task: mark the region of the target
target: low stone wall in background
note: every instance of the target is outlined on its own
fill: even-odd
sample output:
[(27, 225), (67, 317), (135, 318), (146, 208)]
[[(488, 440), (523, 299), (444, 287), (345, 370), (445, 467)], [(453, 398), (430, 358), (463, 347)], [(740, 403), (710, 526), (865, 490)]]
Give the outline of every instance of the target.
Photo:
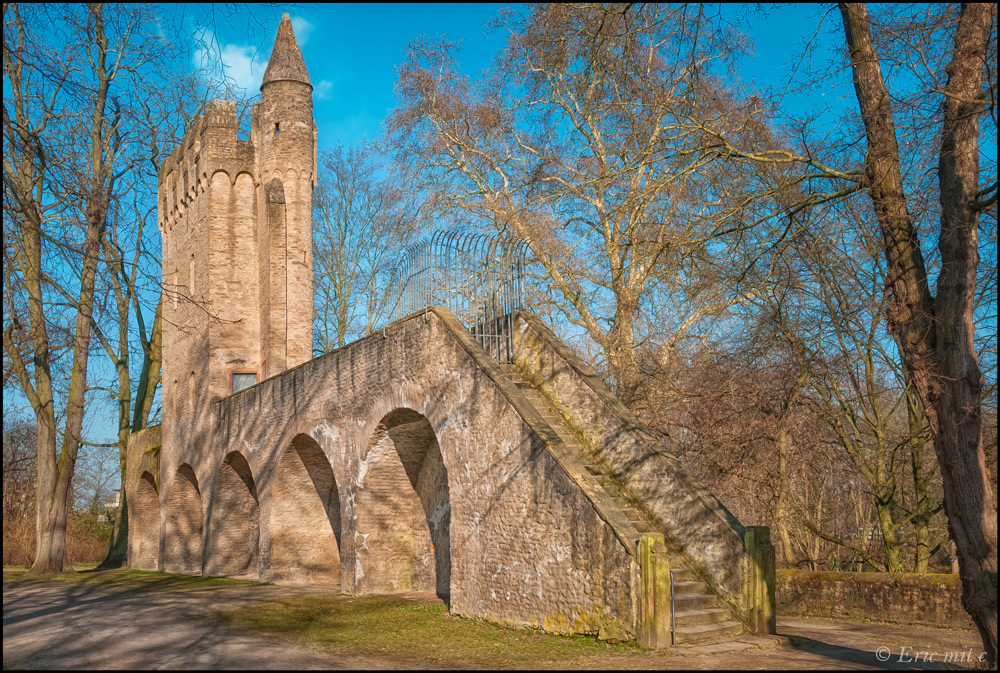
[(961, 605), (961, 583), (958, 575), (946, 574), (901, 574), (857, 572), (809, 571), (778, 569), (777, 574), (776, 599), (779, 616), (797, 616), (860, 619), (898, 623), (950, 627), (975, 628), (970, 617)]

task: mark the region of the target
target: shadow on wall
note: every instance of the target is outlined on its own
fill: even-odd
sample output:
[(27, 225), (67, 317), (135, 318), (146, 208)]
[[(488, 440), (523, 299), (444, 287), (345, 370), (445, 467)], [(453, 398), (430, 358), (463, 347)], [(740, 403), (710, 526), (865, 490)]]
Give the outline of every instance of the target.
[(134, 552), (130, 562), (131, 567), (141, 570), (158, 571), (160, 510), (158, 493), (154, 476), (147, 471), (140, 476), (135, 497), (137, 516), (133, 524), (135, 533)]
[(164, 571), (181, 574), (200, 574), (202, 566), (203, 522), (203, 506), (197, 478), (191, 466), (184, 463), (177, 470), (167, 504), (164, 552)]
[(433, 592), (447, 603), (450, 599), (451, 558), (450, 551), (451, 506), (447, 472), (433, 428), (424, 416), (412, 410), (400, 408), (386, 415), (375, 428), (369, 441), (364, 461), (367, 467), (363, 487), (358, 493), (356, 504), (356, 532), (358, 561), (356, 565), (355, 586), (359, 594), (410, 592)]
[(339, 490), (329, 461), (319, 445), (312, 437), (301, 433), (293, 439), (280, 458), (270, 487), (271, 517), (271, 542), (268, 581), (321, 584), (340, 584), (341, 519)]
[(260, 532), (259, 522), (260, 518), (259, 501), (253, 476), (246, 460), (239, 452), (231, 452), (223, 460), (215, 483), (213, 509), (205, 541), (207, 560), (204, 570), (204, 575), (219, 576), (257, 576), (259, 572), (258, 563), (258, 551)]

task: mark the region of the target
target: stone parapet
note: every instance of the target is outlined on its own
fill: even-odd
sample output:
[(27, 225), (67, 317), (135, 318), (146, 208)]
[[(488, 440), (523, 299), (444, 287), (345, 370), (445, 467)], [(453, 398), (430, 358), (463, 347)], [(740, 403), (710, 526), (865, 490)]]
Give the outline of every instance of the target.
[(206, 191), (209, 181), (214, 174), (221, 171), (227, 174), (232, 183), (241, 172), (255, 176), (255, 149), (252, 142), (238, 139), (238, 123), (234, 101), (214, 100), (207, 105), (205, 112), (190, 124), (181, 141), (160, 167), (158, 197), (158, 218), (161, 234), (171, 230), (183, 216), (193, 200)]
[(904, 624), (976, 629), (961, 603), (962, 587), (958, 574), (928, 574), (814, 571), (778, 569), (776, 575), (776, 595), (778, 608), (783, 615), (862, 620), (872, 620)]

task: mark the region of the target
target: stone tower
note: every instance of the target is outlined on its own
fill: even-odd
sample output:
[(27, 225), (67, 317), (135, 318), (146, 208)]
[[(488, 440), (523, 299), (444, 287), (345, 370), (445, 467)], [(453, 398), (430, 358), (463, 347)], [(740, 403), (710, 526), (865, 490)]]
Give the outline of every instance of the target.
[[(193, 436), (174, 439), (182, 443), (199, 442), (198, 431), (210, 414), (209, 403), (312, 358), (312, 274), (311, 201), (316, 173), (316, 129), (312, 114), (312, 86), (287, 13), (282, 19), (261, 87), (261, 102), (253, 106), (250, 140), (239, 140), (234, 101), (212, 101), (203, 116), (194, 121), (160, 172), (158, 198), (163, 260), (163, 389), (164, 449), (172, 444), (172, 426), (192, 428)], [(192, 422), (171, 422), (193, 413)]]

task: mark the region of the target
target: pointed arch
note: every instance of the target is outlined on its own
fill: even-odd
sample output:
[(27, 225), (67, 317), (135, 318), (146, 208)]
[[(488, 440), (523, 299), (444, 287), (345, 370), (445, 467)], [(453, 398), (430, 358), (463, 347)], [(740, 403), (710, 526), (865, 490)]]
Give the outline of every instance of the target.
[(213, 504), (206, 543), (205, 574), (223, 576), (259, 576), (258, 559), (260, 510), (256, 485), (248, 461), (238, 452), (234, 451), (228, 454), (222, 462), (215, 483)]
[(271, 535), (269, 580), (302, 583), (340, 584), (340, 547), (341, 527), (339, 490), (329, 461), (317, 442), (310, 435), (301, 434), (295, 437), (279, 459), (270, 491), (271, 512), (270, 527)]
[(355, 572), (355, 585), (358, 593), (389, 593), (407, 591), (433, 592), (445, 601), (449, 601), (451, 575), (450, 534), (451, 508), (448, 475), (434, 430), (426, 417), (410, 409), (399, 408), (384, 416), (372, 433), (364, 460), (365, 478), (356, 500), (358, 555)]
[(177, 469), (167, 503), (164, 555), (164, 571), (169, 572), (187, 574), (200, 574), (202, 566), (203, 524), (204, 517), (202, 500), (197, 478), (192, 467), (185, 463)]
[(150, 472), (144, 471), (140, 477), (137, 484), (134, 509), (135, 515), (132, 520), (133, 540), (133, 552), (130, 561), (130, 565), (133, 569), (146, 570), (158, 570), (159, 552), (159, 535), (160, 513), (159, 497), (155, 479)]

